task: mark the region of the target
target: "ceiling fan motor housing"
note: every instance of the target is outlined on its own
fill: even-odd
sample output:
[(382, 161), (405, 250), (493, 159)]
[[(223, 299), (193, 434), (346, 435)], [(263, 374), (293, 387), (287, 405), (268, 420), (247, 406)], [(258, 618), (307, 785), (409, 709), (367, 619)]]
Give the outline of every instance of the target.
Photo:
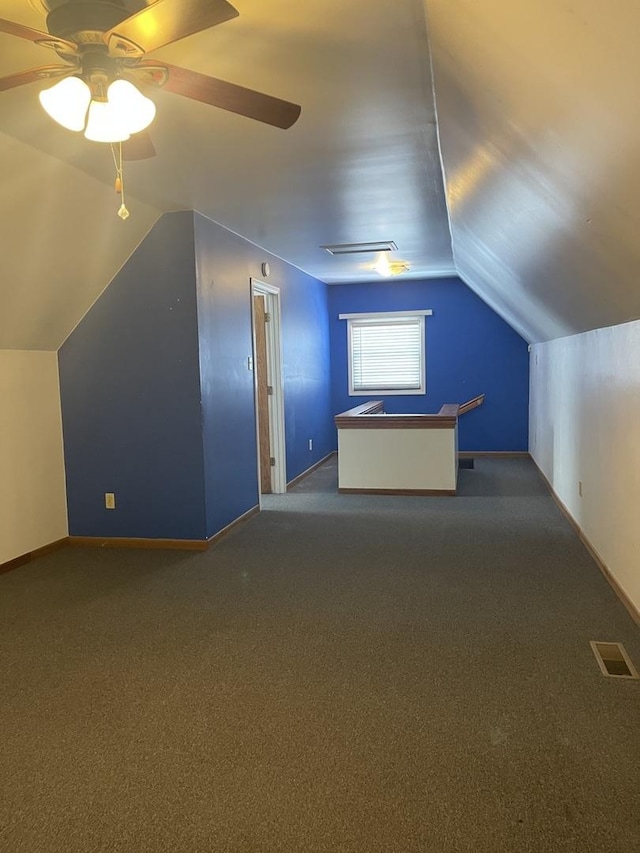
[(48, 12), (46, 21), (48, 32), (55, 36), (73, 41), (81, 48), (85, 45), (104, 45), (102, 34), (126, 19), (131, 13), (122, 5), (102, 0), (77, 0), (61, 2), (54, 0), (47, 0), (47, 6), (51, 7)]

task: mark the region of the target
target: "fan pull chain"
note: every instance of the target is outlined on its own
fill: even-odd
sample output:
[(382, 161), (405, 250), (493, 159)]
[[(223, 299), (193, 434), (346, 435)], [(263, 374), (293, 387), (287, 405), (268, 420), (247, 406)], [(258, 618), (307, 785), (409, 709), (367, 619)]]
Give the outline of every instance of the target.
[(112, 154), (116, 171), (115, 186), (115, 192), (121, 196), (121, 205), (117, 214), (124, 222), (130, 215), (125, 203), (124, 188), (124, 180), (122, 154), (122, 143), (119, 141), (117, 154), (112, 143), (111, 146)]

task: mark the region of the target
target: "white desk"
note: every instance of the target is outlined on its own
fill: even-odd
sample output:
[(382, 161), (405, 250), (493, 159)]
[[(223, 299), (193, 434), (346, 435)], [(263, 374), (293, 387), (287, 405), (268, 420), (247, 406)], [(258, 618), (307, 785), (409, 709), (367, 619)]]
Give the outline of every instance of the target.
[(458, 404), (446, 404), (437, 415), (396, 415), (384, 414), (382, 401), (371, 401), (334, 417), (338, 432), (338, 484), (340, 493), (380, 493), (397, 494), (452, 495), (456, 493), (458, 464), (457, 439)]

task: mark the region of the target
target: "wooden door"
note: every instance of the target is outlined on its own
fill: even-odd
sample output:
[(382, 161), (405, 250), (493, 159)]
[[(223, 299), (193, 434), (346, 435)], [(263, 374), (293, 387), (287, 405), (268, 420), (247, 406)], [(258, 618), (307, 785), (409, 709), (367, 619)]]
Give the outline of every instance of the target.
[(253, 295), (256, 350), (255, 354), (257, 386), (259, 453), (260, 465), (260, 485), (262, 494), (268, 494), (272, 492), (271, 472), (271, 448), (269, 424), (269, 395), (266, 332), (266, 320), (265, 299), (263, 295)]

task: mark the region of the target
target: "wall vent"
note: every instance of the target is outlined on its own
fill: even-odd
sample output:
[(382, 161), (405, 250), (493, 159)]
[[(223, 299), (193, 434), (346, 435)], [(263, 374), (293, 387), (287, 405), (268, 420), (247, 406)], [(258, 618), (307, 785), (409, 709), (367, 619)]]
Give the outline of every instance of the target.
[(320, 248), (325, 250), (332, 255), (363, 254), (371, 254), (381, 252), (386, 252), (397, 251), (397, 245), (392, 241), (379, 241), (377, 242), (369, 242), (321, 245)]
[(621, 643), (593, 641), (590, 644), (603, 675), (610, 677), (633, 679), (639, 679), (639, 675)]

